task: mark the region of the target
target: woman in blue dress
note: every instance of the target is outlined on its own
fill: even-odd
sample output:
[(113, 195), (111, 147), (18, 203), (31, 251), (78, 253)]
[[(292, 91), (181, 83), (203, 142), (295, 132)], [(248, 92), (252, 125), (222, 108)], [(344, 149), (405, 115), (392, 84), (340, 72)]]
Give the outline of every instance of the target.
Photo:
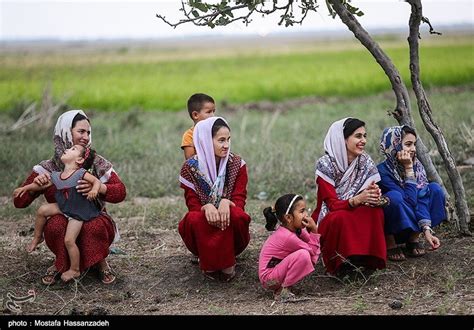
[(423, 256), (426, 252), (418, 240), (421, 231), (432, 249), (437, 249), (440, 245), (439, 239), (435, 236), (432, 229), (446, 219), (445, 202), (445, 195), (439, 183), (428, 183), (424, 167), (416, 157), (416, 133), (410, 126), (394, 126), (384, 130), (381, 141), (380, 148), (386, 159), (377, 166), (381, 179), (379, 185), (385, 197), (389, 200), (389, 204), (384, 208), (386, 241), (387, 249), (387, 259), (394, 261), (401, 261), (406, 259), (405, 255), (402, 250), (398, 247), (397, 243), (406, 243), (406, 255), (412, 257)]

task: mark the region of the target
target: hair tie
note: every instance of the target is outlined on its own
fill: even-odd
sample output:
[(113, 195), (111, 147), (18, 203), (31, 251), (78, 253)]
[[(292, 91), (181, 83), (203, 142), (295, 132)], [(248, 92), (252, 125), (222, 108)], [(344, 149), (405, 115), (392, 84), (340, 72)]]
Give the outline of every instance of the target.
[(285, 215), (289, 214), (289, 212), (295, 200), (299, 197), (301, 196), (299, 195), (295, 195), (291, 201), (285, 213)]

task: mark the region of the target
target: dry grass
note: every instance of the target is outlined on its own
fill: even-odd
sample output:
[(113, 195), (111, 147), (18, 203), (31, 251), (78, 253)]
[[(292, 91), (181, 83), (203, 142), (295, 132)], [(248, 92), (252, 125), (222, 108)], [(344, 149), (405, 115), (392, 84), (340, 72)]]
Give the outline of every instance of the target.
[[(266, 203), (250, 199), (247, 209), (253, 218), (250, 229), (252, 239), (248, 247), (237, 260), (237, 277), (228, 284), (210, 281), (202, 276), (197, 266), (190, 263), (190, 255), (177, 232), (176, 225), (184, 212), (184, 200), (180, 197), (156, 199), (135, 199), (112, 207), (111, 211), (120, 225), (122, 240), (115, 246), (126, 254), (113, 254), (108, 259), (118, 275), (117, 281), (111, 286), (104, 286), (98, 281), (96, 272), (91, 270), (83, 276), (79, 282), (67, 285), (60, 283), (47, 287), (40, 284), (39, 278), (54, 259), (43, 243), (38, 251), (30, 255), (25, 252), (24, 247), (31, 237), (18, 235), (29, 231), (32, 223), (31, 216), (15, 222), (5, 222), (1, 229), (0, 252), (0, 262), (3, 266), (0, 275), (0, 290), (5, 305), (7, 291), (20, 296), (33, 288), (37, 293), (35, 302), (21, 305), (21, 314), (48, 314), (73, 315), (77, 314), (142, 315), (168, 314), (177, 315), (211, 314), (268, 315), (307, 314), (329, 315), (382, 314), (405, 315), (434, 314), (453, 314), (472, 315), (474, 308), (472, 269), (473, 238), (456, 236), (447, 225), (439, 231), (443, 246), (438, 251), (428, 253), (425, 257), (398, 263), (389, 262), (385, 270), (376, 272), (366, 279), (341, 280), (325, 275), (322, 265), (318, 263), (314, 272), (295, 287), (296, 293), (302, 298), (300, 302), (288, 304), (275, 303), (270, 292), (261, 287), (257, 273), (259, 251), (268, 234), (264, 228), (261, 212)], [(155, 216), (163, 210), (173, 209), (174, 213), (164, 212), (169, 216)], [(134, 212), (134, 217), (123, 218), (122, 214)], [(397, 304), (402, 306), (398, 309), (391, 308)], [(8, 310), (4, 308), (3, 313), (8, 314)]]

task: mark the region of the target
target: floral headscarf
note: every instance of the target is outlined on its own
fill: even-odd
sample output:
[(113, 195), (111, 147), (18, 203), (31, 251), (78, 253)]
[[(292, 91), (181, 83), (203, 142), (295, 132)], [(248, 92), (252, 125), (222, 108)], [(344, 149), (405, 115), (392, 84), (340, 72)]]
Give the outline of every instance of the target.
[[(53, 142), (55, 146), (55, 150), (53, 158), (48, 160), (45, 160), (34, 166), (33, 169), (36, 173), (41, 174), (46, 172), (61, 171), (64, 169), (64, 165), (61, 161), (60, 158), (64, 151), (65, 150), (73, 146), (72, 131), (72, 124), (74, 117), (78, 114), (80, 114), (87, 118), (86, 114), (81, 110), (72, 110), (64, 113), (59, 117), (55, 126), (54, 133)], [(92, 174), (98, 178), (104, 183), (108, 181), (113, 170), (112, 164), (104, 158), (97, 154), (96, 153), (92, 169)], [(92, 133), (91, 133), (88, 145), (85, 147), (90, 147), (92, 140)]]
[[(319, 159), (316, 164), (316, 179), (319, 176), (329, 183), (335, 188), (338, 198), (342, 200), (348, 199), (352, 197), (369, 186), (372, 181), (377, 182), (381, 180), (376, 165), (368, 154), (364, 152), (348, 164), (347, 151), (343, 133), (344, 123), (348, 118), (345, 118), (333, 123), (329, 129), (324, 141), (324, 147), (326, 154)], [(329, 211), (326, 203), (322, 202), (321, 209), (318, 219), (319, 223)]]
[[(404, 126), (395, 126), (384, 129), (380, 144), (380, 149), (382, 153), (386, 158), (385, 162), (394, 177), (402, 187), (404, 184), (404, 175), (405, 169), (399, 162), (397, 158), (397, 153), (403, 149), (402, 141), (403, 137), (403, 132), (402, 130)], [(417, 184), (417, 188), (424, 188), (428, 183), (427, 176), (424, 168), (420, 161), (415, 157), (413, 167), (415, 174)]]
[(217, 119), (222, 119), (227, 125), (227, 122), (221, 117), (211, 117), (196, 124), (193, 135), (193, 141), (197, 154), (186, 161), (183, 166), (180, 173), (179, 181), (196, 192), (202, 205), (210, 203), (217, 207), (222, 198), (229, 198), (233, 190), (236, 178), (240, 168), (245, 164), (244, 160), (239, 156), (231, 153), (229, 145), (229, 151), (226, 157), (221, 159), (217, 170), (212, 135), (212, 127)]

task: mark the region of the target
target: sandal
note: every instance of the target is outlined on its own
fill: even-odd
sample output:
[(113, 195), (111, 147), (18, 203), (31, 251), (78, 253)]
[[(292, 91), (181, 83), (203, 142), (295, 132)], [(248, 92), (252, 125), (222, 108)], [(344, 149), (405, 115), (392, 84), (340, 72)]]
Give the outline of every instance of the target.
[[(406, 253), (408, 257), (420, 257), (426, 254), (426, 252), (422, 245), (418, 242), (420, 241), (417, 241), (413, 242), (407, 242), (406, 245), (407, 253)], [(419, 251), (417, 252), (414, 251)]]
[(116, 280), (116, 276), (113, 271), (109, 268), (108, 269), (100, 270), (99, 271), (99, 276), (102, 283), (107, 285), (111, 284)]
[(54, 285), (56, 282), (56, 278), (58, 277), (59, 273), (55, 268), (48, 268), (44, 275), (41, 278), (41, 282), (45, 285), (49, 286), (50, 285)]
[(399, 246), (393, 248), (387, 249), (387, 257), (389, 260), (398, 262), (399, 261), (405, 261), (406, 259), (406, 258), (403, 252)]
[(235, 270), (233, 271), (234, 272), (228, 273), (221, 272), (220, 276), (220, 280), (224, 282), (229, 282), (233, 279), (234, 279), (236, 275), (236, 271)]
[(202, 271), (202, 274), (207, 278), (214, 281), (219, 280), (220, 280), (220, 271)]

